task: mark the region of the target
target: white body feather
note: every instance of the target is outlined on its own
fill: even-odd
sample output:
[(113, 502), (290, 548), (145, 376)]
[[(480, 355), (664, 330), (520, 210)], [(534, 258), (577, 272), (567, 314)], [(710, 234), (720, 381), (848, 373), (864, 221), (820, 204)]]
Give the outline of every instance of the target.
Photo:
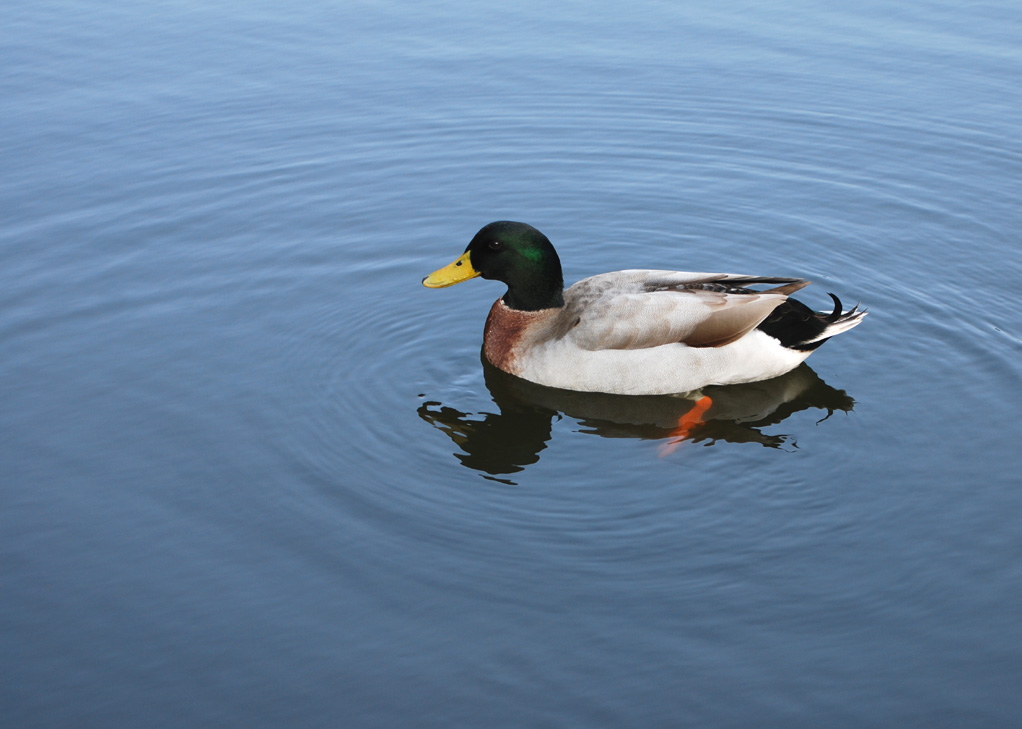
[(565, 389), (622, 394), (667, 394), (688, 392), (713, 384), (735, 384), (766, 379), (786, 373), (806, 359), (811, 352), (785, 348), (775, 339), (760, 331), (752, 331), (738, 340), (722, 347), (693, 348), (679, 342), (640, 349), (620, 349), (586, 350), (567, 338), (539, 344), (520, 360), (521, 367), (515, 374), (532, 382)]

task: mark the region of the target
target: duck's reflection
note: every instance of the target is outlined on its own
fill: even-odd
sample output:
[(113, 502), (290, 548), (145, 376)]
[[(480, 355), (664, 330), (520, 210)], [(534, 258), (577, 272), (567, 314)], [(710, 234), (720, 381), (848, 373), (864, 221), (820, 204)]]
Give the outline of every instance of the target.
[[(692, 410), (700, 396), (627, 396), (576, 392), (537, 385), (499, 371), (483, 359), (485, 383), (499, 412), (472, 415), (435, 401), (426, 401), (417, 409), (421, 418), (448, 434), (463, 452), (454, 454), (465, 466), (492, 475), (515, 473), (538, 460), (550, 437), (553, 419), (564, 415), (579, 422), (582, 432), (613, 438), (665, 439), (666, 444), (678, 439), (679, 418)], [(685, 439), (700, 442), (758, 443), (768, 447), (781, 447), (792, 442), (789, 436), (765, 434), (761, 429), (781, 422), (796, 412), (815, 408), (825, 412), (821, 421), (836, 411), (851, 411), (855, 401), (843, 391), (830, 387), (805, 363), (788, 374), (769, 380), (741, 385), (706, 387), (699, 395), (711, 396), (712, 404), (701, 417), (702, 423), (685, 434)]]

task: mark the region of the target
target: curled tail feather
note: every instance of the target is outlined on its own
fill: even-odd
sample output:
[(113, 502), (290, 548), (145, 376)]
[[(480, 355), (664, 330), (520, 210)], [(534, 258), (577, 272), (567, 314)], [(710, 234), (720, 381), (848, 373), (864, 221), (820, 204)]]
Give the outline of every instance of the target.
[(829, 293), (834, 305), (833, 311), (829, 313), (812, 311), (809, 307), (794, 299), (789, 299), (776, 309), (758, 328), (779, 340), (783, 346), (793, 349), (805, 351), (813, 351), (829, 338), (857, 326), (868, 313), (857, 305), (848, 311), (843, 311), (843, 305), (836, 295)]

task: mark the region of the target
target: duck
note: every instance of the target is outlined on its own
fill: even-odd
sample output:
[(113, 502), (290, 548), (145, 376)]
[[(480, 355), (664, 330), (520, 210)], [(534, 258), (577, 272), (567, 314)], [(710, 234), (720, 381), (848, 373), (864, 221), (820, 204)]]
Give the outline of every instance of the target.
[(806, 279), (717, 273), (631, 269), (593, 275), (565, 288), (560, 260), (550, 240), (535, 227), (516, 221), (496, 221), (482, 227), (457, 259), (421, 280), (426, 288), (444, 288), (478, 277), (503, 283), (508, 289), (491, 307), (483, 330), (483, 355), (495, 368), (536, 384), (574, 391), (628, 395), (666, 395), (692, 393), (711, 385), (729, 385), (772, 379), (795, 369), (828, 339), (860, 324), (867, 312), (857, 306), (845, 312), (839, 298), (832, 293), (833, 311), (817, 313), (790, 295), (812, 283)]

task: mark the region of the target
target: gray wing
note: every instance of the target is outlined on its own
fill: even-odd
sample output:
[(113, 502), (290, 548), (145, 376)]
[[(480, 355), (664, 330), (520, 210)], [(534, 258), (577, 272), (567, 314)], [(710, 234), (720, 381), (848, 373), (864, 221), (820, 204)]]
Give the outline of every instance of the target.
[[(565, 291), (565, 305), (556, 336), (570, 338), (574, 344), (586, 350), (646, 348), (680, 342), (693, 347), (717, 347), (735, 341), (756, 327), (793, 292), (810, 283), (802, 279), (648, 270), (629, 270), (600, 275), (582, 280)], [(745, 287), (758, 284), (781, 284), (765, 291), (753, 291)]]

